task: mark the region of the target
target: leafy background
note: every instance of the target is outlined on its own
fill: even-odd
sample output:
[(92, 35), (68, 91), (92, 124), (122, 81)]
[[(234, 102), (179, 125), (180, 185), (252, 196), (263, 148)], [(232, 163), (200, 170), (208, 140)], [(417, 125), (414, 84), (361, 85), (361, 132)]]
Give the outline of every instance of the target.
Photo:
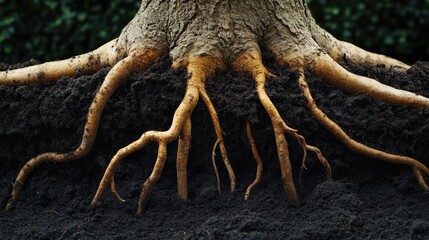
[[(83, 1), (75, 0), (30, 0), (24, 1), (0, 0), (0, 61), (11, 63), (26, 61), (33, 58), (43, 61), (64, 58), (91, 50), (118, 35), (121, 30), (134, 15), (141, 2), (137, 0), (121, 0), (103, 1), (87, 0)], [(428, 42), (429, 20), (429, 0), (398, 0), (394, 1), (388, 0), (373, 1), (367, 0), (355, 1), (333, 0), (307, 0), (314, 16), (319, 24), (340, 39), (348, 41), (372, 51), (386, 54), (410, 63), (420, 60), (429, 60), (429, 46)]]

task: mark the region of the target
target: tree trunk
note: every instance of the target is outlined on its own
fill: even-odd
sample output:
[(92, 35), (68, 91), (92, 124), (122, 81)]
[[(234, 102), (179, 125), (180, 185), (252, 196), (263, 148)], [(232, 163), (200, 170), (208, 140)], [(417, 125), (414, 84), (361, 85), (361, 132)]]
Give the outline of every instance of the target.
[[(188, 82), (184, 98), (175, 113), (170, 129), (163, 131), (148, 131), (137, 140), (118, 151), (111, 161), (102, 179), (92, 203), (98, 203), (108, 187), (119, 200), (124, 201), (115, 190), (114, 174), (120, 162), (127, 156), (154, 141), (158, 143), (158, 156), (152, 173), (144, 184), (139, 203), (138, 213), (142, 212), (150, 194), (162, 171), (167, 155), (167, 144), (179, 138), (177, 169), (179, 198), (187, 199), (186, 165), (190, 146), (192, 112), (200, 98), (210, 113), (217, 138), (214, 149), (218, 146), (230, 179), (231, 191), (235, 191), (235, 175), (229, 162), (220, 124), (216, 111), (205, 89), (205, 81), (219, 69), (230, 67), (234, 70), (250, 74), (254, 78), (257, 94), (272, 122), (284, 186), (290, 200), (295, 206), (299, 206), (299, 198), (296, 191), (289, 156), (288, 145), (285, 135), (291, 135), (303, 149), (302, 169), (305, 169), (307, 151), (315, 153), (331, 178), (331, 170), (329, 164), (317, 147), (307, 144), (305, 138), (285, 123), (265, 90), (267, 79), (274, 76), (263, 65), (260, 49), (272, 51), (280, 64), (286, 63), (298, 73), (298, 83), (314, 117), (350, 149), (366, 156), (411, 167), (418, 182), (424, 190), (429, 190), (422, 174), (429, 175), (429, 169), (417, 160), (403, 156), (391, 154), (369, 147), (350, 138), (342, 129), (317, 107), (305, 79), (304, 70), (309, 67), (320, 77), (331, 84), (348, 91), (363, 92), (371, 96), (393, 104), (429, 108), (429, 99), (409, 92), (392, 88), (372, 79), (351, 73), (338, 64), (344, 61), (372, 65), (382, 65), (402, 71), (410, 68), (406, 64), (388, 57), (368, 52), (347, 42), (339, 41), (316, 24), (304, 0), (250, 0), (246, 1), (222, 0), (148, 0), (143, 2), (137, 14), (123, 30), (120, 36), (92, 52), (61, 61), (47, 63), (22, 69), (0, 72), (0, 84), (17, 85), (55, 80), (64, 75), (73, 76), (76, 70), (89, 74), (109, 64), (112, 68), (97, 93), (91, 105), (80, 146), (69, 153), (43, 153), (31, 159), (24, 165), (15, 182), (7, 209), (16, 201), (27, 175), (36, 167), (46, 161), (64, 162), (84, 157), (92, 147), (103, 110), (111, 95), (131, 73), (145, 70), (164, 54), (169, 53), (173, 61), (173, 67), (185, 67), (188, 72)], [(247, 199), (253, 186), (246, 191)], [(259, 155), (253, 145), (255, 158)]]

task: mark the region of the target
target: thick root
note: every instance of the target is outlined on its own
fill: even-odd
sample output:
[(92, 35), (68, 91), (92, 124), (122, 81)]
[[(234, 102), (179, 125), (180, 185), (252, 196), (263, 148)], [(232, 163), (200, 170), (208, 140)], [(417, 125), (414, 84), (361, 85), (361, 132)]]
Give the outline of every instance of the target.
[(22, 85), (38, 83), (43, 83), (55, 81), (64, 76), (73, 77), (76, 73), (78, 71), (84, 74), (87, 74), (95, 72), (105, 66), (111, 66), (121, 59), (122, 59), (125, 53), (124, 49), (118, 48), (117, 45), (117, 38), (105, 44), (99, 48), (91, 52), (77, 56), (64, 60), (49, 62), (24, 68), (2, 72), (0, 72), (0, 85)]
[(337, 124), (326, 116), (317, 106), (312, 96), (309, 88), (305, 80), (303, 69), (299, 69), (299, 74), (298, 83), (303, 94), (307, 100), (308, 107), (315, 118), (328, 130), (335, 136), (343, 142), (347, 147), (353, 151), (361, 154), (368, 157), (385, 161), (391, 163), (399, 164), (403, 164), (411, 167), (415, 176), (417, 181), (424, 190), (428, 191), (429, 189), (421, 173), (422, 172), (429, 176), (429, 169), (424, 165), (418, 161), (414, 159), (409, 157), (392, 154), (387, 153), (367, 146), (354, 140), (347, 135)]
[(393, 104), (418, 107), (429, 107), (429, 99), (411, 92), (397, 89), (381, 83), (373, 79), (361, 76), (351, 73), (334, 61), (331, 57), (323, 53), (319, 56), (314, 56), (310, 63), (310, 68), (314, 70), (316, 75), (320, 76), (327, 82), (335, 86), (350, 92), (362, 92), (367, 94), (370, 96), (378, 98), (386, 102)]
[(152, 190), (159, 178), (165, 163), (167, 156), (167, 144), (176, 139), (181, 135), (179, 141), (179, 147), (177, 157), (178, 189), (179, 198), (187, 199), (187, 191), (186, 168), (187, 160), (190, 144), (191, 127), (190, 116), (193, 110), (198, 102), (200, 95), (204, 88), (204, 83), (207, 77), (212, 75), (216, 69), (221, 67), (216, 61), (210, 58), (191, 58), (182, 62), (187, 68), (189, 78), (186, 91), (184, 98), (174, 114), (172, 124), (169, 130), (163, 132), (157, 131), (150, 131), (143, 134), (140, 139), (121, 149), (117, 153), (112, 159), (104, 174), (97, 191), (92, 201), (92, 205), (96, 205), (101, 199), (110, 184), (113, 193), (117, 192), (114, 188), (114, 174), (121, 161), (127, 156), (141, 149), (150, 142), (154, 141), (158, 143), (158, 156), (151, 174), (143, 185), (143, 189), (139, 199), (137, 214), (141, 214), (144, 210)]
[(314, 39), (315, 39), (319, 46), (323, 48), (336, 62), (343, 63), (352, 62), (356, 64), (360, 64), (372, 66), (383, 65), (388, 69), (403, 71), (408, 70), (410, 66), (400, 61), (384, 55), (380, 54), (373, 53), (365, 50), (350, 43), (343, 41), (337, 39), (329, 33), (316, 24), (314, 24), (314, 29), (312, 30)]
[(280, 165), (284, 188), (288, 194), (288, 198), (293, 205), (297, 207), (300, 205), (298, 195), (293, 181), (292, 170), (289, 155), (288, 145), (285, 136), (286, 132), (296, 139), (303, 149), (304, 153), (303, 162), (304, 164), (307, 154), (307, 150), (315, 152), (324, 166), (327, 168), (328, 176), (331, 177), (331, 170), (329, 165), (320, 153), (320, 150), (312, 146), (306, 144), (305, 138), (297, 133), (297, 130), (291, 128), (286, 125), (273, 103), (272, 103), (265, 90), (266, 78), (273, 76), (263, 65), (261, 55), (255, 52), (250, 52), (244, 54), (235, 61), (233, 66), (235, 70), (250, 73), (254, 78), (256, 85), (256, 90), (259, 98), (270, 118), (273, 126)]
[(188, 200), (187, 181), (187, 165), (190, 147), (191, 141), (191, 120), (189, 117), (184, 123), (182, 127), (181, 133), (179, 137), (177, 155), (177, 160), (176, 165), (177, 173), (178, 195), (182, 200)]
[(90, 107), (86, 123), (84, 129), (84, 133), (80, 145), (73, 151), (66, 153), (59, 153), (51, 152), (41, 154), (31, 159), (23, 166), (18, 175), (13, 186), (11, 196), (6, 206), (6, 209), (10, 209), (19, 196), (27, 176), (38, 166), (44, 162), (48, 161), (63, 162), (79, 159), (87, 155), (87, 154), (92, 148), (99, 124), (102, 112), (110, 97), (121, 84), (132, 72), (144, 70), (154, 62), (158, 57), (162, 53), (150, 51), (141, 51), (139, 52), (135, 52), (117, 63), (109, 72), (93, 100)]

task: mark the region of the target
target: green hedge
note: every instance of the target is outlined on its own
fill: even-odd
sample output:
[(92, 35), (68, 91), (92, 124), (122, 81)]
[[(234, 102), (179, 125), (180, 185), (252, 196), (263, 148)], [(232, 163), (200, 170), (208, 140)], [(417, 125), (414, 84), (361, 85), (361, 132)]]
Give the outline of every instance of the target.
[(43, 61), (64, 58), (91, 50), (111, 39), (119, 34), (122, 28), (127, 24), (137, 11), (141, 1), (136, 0), (104, 1), (87, 0), (83, 1), (73, 0), (64, 0), (60, 1), (56, 0), (11, 0), (0, 0), (0, 61), (12, 63), (29, 60), (31, 57)]
[[(43, 61), (64, 58), (91, 50), (118, 35), (120, 31), (134, 15), (140, 5), (140, 0), (122, 0), (102, 1), (88, 0), (84, 1), (72, 0), (28, 0), (24, 1), (0, 0), (0, 61), (12, 63), (23, 61), (33, 58)], [(352, 42), (366, 49), (387, 54), (411, 62), (418, 60), (428, 60), (429, 54), (428, 34), (429, 28), (429, 0), (423, 0), (393, 1), (389, 0), (373, 1), (367, 0), (355, 1), (333, 0), (307, 0), (318, 23), (340, 39)]]
[(307, 0), (312, 11), (314, 17), (319, 24), (339, 39), (351, 42), (359, 46), (372, 51), (387, 54), (411, 63), (419, 60), (429, 61), (429, 0), (382, 0), (378, 1), (368, 0), (353, 1), (335, 0)]

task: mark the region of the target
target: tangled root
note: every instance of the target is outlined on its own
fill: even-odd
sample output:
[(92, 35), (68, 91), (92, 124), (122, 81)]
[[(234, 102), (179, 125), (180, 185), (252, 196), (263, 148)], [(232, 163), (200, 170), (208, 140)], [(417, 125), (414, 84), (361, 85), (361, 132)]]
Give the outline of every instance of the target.
[[(53, 152), (43, 153), (29, 160), (21, 169), (13, 185), (11, 196), (6, 205), (6, 209), (10, 209), (18, 198), (27, 177), (36, 167), (46, 161), (61, 162), (71, 161), (82, 158), (87, 155), (92, 148), (99, 125), (102, 112), (110, 97), (115, 91), (131, 73), (145, 70), (156, 60), (163, 54), (161, 52), (150, 50), (140, 50), (131, 53), (130, 55), (117, 62), (109, 72), (94, 98), (89, 109), (87, 120), (85, 124), (84, 131), (80, 145), (73, 151), (66, 153), (57, 153)], [(78, 68), (85, 72), (100, 68), (111, 61), (112, 55), (111, 51), (112, 45), (109, 43), (95, 51), (70, 59), (58, 62), (59, 68), (56, 61), (8, 72), (2, 72), (5, 76), (0, 83), (10, 85), (30, 83), (34, 81), (34, 71), (38, 71), (43, 77), (38, 77), (36, 82), (47, 82), (51, 81), (60, 74), (67, 74), (72, 75), (72, 69)], [(100, 63), (95, 66), (90, 62), (96, 56)]]
[[(143, 185), (137, 213), (142, 213), (153, 188), (160, 176), (167, 157), (167, 145), (178, 138), (177, 165), (178, 196), (182, 199), (187, 200), (187, 164), (191, 140), (191, 114), (200, 98), (209, 111), (216, 135), (212, 158), (214, 162), (214, 153), (218, 147), (229, 176), (231, 191), (235, 191), (235, 175), (228, 158), (218, 115), (205, 89), (205, 81), (218, 70), (231, 67), (236, 71), (252, 75), (258, 98), (270, 118), (273, 127), (283, 184), (291, 203), (295, 206), (301, 205), (295, 186), (285, 134), (289, 135), (298, 142), (303, 152), (301, 172), (306, 169), (307, 152), (313, 152), (325, 169), (328, 179), (332, 178), (331, 167), (318, 148), (307, 143), (305, 138), (286, 124), (267, 94), (265, 88), (267, 80), (274, 77), (262, 64), (260, 44), (274, 53), (279, 64), (287, 64), (298, 73), (298, 84), (307, 101), (309, 110), (319, 122), (351, 150), (369, 157), (410, 167), (423, 190), (429, 191), (424, 176), (429, 175), (429, 169), (419, 161), (409, 157), (391, 154), (367, 146), (352, 139), (333, 121), (318, 108), (312, 97), (304, 76), (304, 69), (308, 68), (328, 83), (350, 92), (360, 92), (392, 104), (429, 108), (429, 99), (411, 92), (395, 89), (369, 78), (353, 74), (342, 67), (339, 63), (349, 61), (360, 64), (375, 65), (383, 64), (389, 69), (400, 71), (410, 69), (408, 65), (388, 57), (368, 52), (349, 43), (340, 41), (316, 25), (304, 1), (292, 0), (273, 1), (182, 1), (178, 4), (171, 4), (167, 1), (144, 1), (135, 17), (123, 30), (119, 38), (111, 41), (94, 51), (65, 60), (46, 63), (21, 69), (0, 72), (0, 85), (19, 85), (52, 82), (63, 76), (74, 76), (76, 71), (88, 74), (107, 66), (112, 67), (93, 100), (90, 107), (80, 146), (67, 153), (43, 153), (29, 160), (21, 169), (15, 181), (6, 209), (10, 209), (18, 198), (27, 177), (37, 166), (46, 161), (64, 162), (81, 158), (88, 154), (93, 144), (103, 110), (110, 97), (131, 73), (145, 70), (161, 56), (169, 53), (173, 60), (173, 67), (183, 67), (187, 69), (188, 79), (185, 95), (174, 115), (170, 128), (165, 131), (147, 131), (137, 140), (118, 151), (109, 164), (92, 201), (93, 206), (99, 202), (109, 186), (113, 194), (120, 202), (124, 201), (116, 191), (114, 174), (121, 161), (127, 156), (141, 149), (150, 142), (158, 143), (158, 154), (152, 172)], [(255, 181), (246, 189), (245, 200), (249, 199), (251, 192), (260, 181), (262, 173), (262, 161), (251, 132), (251, 125), (246, 123), (247, 134), (257, 166)], [(221, 191), (217, 167), (214, 163), (218, 190)]]
[[(157, 131), (149, 131), (145, 133), (136, 141), (118, 151), (111, 161), (101, 181), (98, 189), (92, 201), (92, 205), (96, 205), (100, 201), (109, 184), (113, 193), (121, 202), (123, 200), (116, 193), (114, 185), (114, 173), (122, 160), (127, 156), (141, 149), (149, 143), (154, 141), (158, 143), (158, 155), (152, 173), (143, 185), (143, 189), (140, 196), (138, 207), (137, 214), (141, 214), (145, 208), (151, 192), (154, 186), (159, 178), (164, 166), (167, 156), (167, 144), (176, 139), (180, 136), (177, 158), (178, 194), (182, 199), (187, 200), (186, 166), (190, 143), (190, 138), (191, 126), (190, 115), (201, 97), (207, 106), (212, 117), (216, 132), (218, 135), (218, 142), (222, 143), (222, 131), (220, 127), (217, 115), (205, 90), (205, 81), (207, 77), (213, 74), (216, 69), (222, 67), (221, 61), (209, 58), (191, 58), (186, 61), (186, 66), (189, 78), (184, 98), (174, 114), (173, 121), (169, 130), (163, 132)], [(226, 151), (223, 145), (219, 144), (225, 150), (224, 162), (229, 174), (231, 186), (231, 191), (235, 191), (235, 175), (226, 156)]]

